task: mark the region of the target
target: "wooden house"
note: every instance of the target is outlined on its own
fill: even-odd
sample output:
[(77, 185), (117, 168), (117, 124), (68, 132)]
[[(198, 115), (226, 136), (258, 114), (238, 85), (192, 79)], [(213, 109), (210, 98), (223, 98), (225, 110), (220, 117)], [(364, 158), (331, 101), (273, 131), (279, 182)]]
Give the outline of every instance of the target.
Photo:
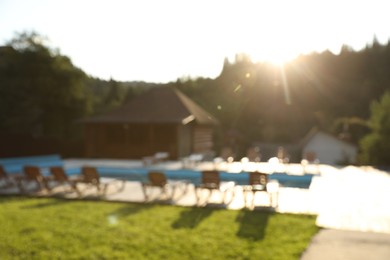
[(148, 91), (126, 104), (106, 114), (96, 116), (82, 120), (85, 125), (85, 148), (87, 157), (108, 158), (118, 158), (135, 159), (152, 155), (158, 152), (168, 152), (171, 159), (176, 159), (187, 156), (194, 153), (203, 153), (212, 151), (213, 147), (213, 128), (218, 123), (216, 119), (189, 98), (179, 91), (175, 89), (167, 87), (157, 87)]

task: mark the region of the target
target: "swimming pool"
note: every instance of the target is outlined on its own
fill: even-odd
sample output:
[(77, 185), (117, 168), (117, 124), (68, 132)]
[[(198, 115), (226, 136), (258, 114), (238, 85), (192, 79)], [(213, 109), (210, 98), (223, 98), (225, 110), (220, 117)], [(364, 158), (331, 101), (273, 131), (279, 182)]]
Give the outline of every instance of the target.
[[(175, 180), (187, 180), (194, 184), (199, 184), (201, 180), (201, 171), (189, 169), (175, 169), (175, 170), (148, 168), (127, 168), (105, 167), (97, 167), (99, 174), (104, 177), (118, 178), (133, 181), (146, 181), (148, 172), (153, 171), (159, 171), (164, 173), (168, 179)], [(276, 172), (269, 175), (269, 180), (277, 180), (282, 187), (309, 188), (313, 177), (317, 175), (312, 174), (296, 175), (292, 175), (285, 173)], [(247, 185), (249, 177), (248, 172), (232, 173), (230, 172), (220, 171), (220, 176), (222, 181), (235, 181), (237, 185)]]

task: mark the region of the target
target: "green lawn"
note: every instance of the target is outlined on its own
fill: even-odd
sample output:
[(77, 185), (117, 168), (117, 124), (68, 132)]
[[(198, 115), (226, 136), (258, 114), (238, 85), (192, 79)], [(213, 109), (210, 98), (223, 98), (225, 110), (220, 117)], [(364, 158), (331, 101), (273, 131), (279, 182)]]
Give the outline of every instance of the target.
[(116, 203), (97, 201), (73, 201), (49, 198), (0, 197), (0, 259), (284, 259), (298, 259), (309, 243), (311, 238), (318, 230), (313, 216), (282, 214), (243, 210), (237, 211), (207, 208), (190, 208), (151, 204)]

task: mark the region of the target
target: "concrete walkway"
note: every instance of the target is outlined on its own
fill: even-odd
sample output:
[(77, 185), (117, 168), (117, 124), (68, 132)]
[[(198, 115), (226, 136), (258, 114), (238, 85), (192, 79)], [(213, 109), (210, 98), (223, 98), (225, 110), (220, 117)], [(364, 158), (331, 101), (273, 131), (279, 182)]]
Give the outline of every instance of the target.
[(313, 239), (311, 244), (307, 250), (306, 250), (300, 260), (366, 260), (370, 259), (381, 260), (386, 260), (390, 259), (390, 234), (386, 234), (367, 232), (323, 229)]

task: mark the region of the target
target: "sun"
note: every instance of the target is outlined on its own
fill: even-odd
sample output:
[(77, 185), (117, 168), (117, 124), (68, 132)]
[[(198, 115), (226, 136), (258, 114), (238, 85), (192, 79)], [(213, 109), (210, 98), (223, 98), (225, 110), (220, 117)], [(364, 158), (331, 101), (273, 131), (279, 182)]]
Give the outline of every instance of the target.
[(289, 48), (277, 48), (273, 47), (275, 48), (269, 48), (266, 52), (266, 50), (253, 51), (253, 50), (248, 53), (252, 61), (257, 62), (267, 62), (272, 64), (276, 66), (281, 66), (289, 62), (290, 62), (296, 58), (300, 55), (300, 52), (294, 50)]
[(277, 53), (273, 53), (267, 58), (265, 58), (265, 60), (275, 65), (280, 66), (284, 65), (285, 63), (289, 62), (294, 59), (297, 55), (290, 53), (283, 52), (279, 52)]
[(278, 32), (270, 35), (265, 33), (261, 34), (261, 37), (257, 38), (251, 38), (243, 47), (245, 53), (246, 52), (254, 62), (268, 62), (279, 66), (289, 62), (295, 59), (301, 54), (303, 54), (310, 50), (310, 40), (305, 37), (296, 37), (291, 39), (282, 32)]

